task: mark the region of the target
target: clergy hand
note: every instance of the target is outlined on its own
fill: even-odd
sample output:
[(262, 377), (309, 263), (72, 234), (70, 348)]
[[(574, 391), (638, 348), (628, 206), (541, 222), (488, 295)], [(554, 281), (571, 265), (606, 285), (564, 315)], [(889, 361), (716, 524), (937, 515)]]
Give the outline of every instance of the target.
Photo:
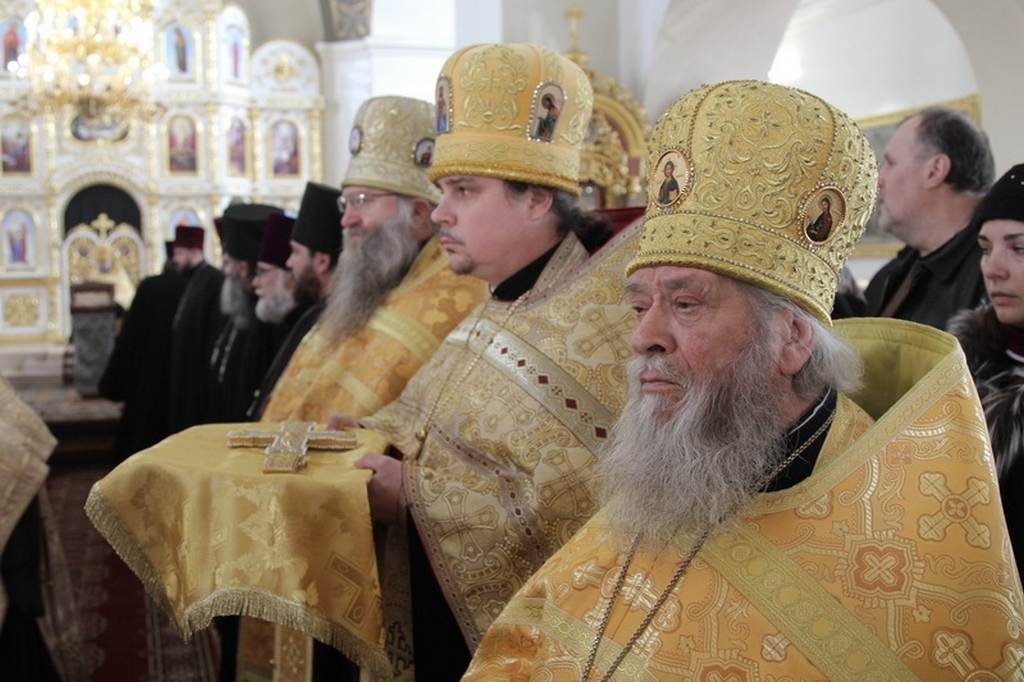
[(403, 512), (404, 504), (402, 497), (402, 463), (394, 458), (380, 454), (368, 453), (355, 462), (357, 468), (371, 469), (374, 473), (368, 485), (368, 493), (373, 521), (378, 524), (389, 525), (395, 523)]
[(327, 428), (330, 430), (341, 430), (347, 428), (359, 428), (360, 426), (359, 421), (355, 418), (348, 415), (340, 414), (335, 414), (330, 417), (327, 422)]

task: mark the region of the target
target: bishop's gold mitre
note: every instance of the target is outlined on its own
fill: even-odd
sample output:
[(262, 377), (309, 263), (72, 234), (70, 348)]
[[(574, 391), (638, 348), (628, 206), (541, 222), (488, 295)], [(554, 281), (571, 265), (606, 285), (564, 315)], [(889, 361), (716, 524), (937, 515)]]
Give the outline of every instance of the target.
[(358, 109), (349, 138), (349, 149), (351, 157), (342, 186), (367, 186), (414, 197), (421, 197), (436, 205), (440, 197), (439, 189), (427, 178), (427, 170), (433, 159), (435, 143), (434, 123), (431, 105), (425, 101), (401, 96), (381, 96), (366, 100)]
[(564, 190), (579, 195), (580, 152), (592, 112), (593, 92), (588, 76), (568, 58), (534, 44), (482, 44), (464, 48), (451, 55), (444, 65), (437, 81), (435, 118), (438, 137), (434, 162), (429, 171), (431, 180), (454, 175), (485, 176), (520, 181)]
[(734, 81), (696, 88), (675, 102), (660, 118), (653, 132), (649, 162), (648, 206), (637, 255), (626, 268), (629, 275), (640, 268), (661, 265), (687, 266), (710, 270), (766, 288), (793, 301), (828, 325), (840, 271), (863, 231), (874, 204), (877, 181), (876, 159), (864, 135), (844, 113), (817, 97), (799, 90), (755, 81)]

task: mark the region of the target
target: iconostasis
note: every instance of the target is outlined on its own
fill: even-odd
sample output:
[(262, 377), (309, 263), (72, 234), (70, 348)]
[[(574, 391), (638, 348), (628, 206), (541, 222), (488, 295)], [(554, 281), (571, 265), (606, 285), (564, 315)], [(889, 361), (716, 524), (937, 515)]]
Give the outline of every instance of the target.
[[(252, 49), (249, 20), (239, 7), (214, 0), (184, 0), (155, 4), (152, 59), (166, 76), (151, 88), (152, 113), (128, 120), (101, 116), (87, 117), (72, 108), (34, 113), (23, 106), (31, 85), (9, 69), (0, 69), (0, 345), (29, 345), (43, 341), (64, 342), (70, 330), (69, 293), (71, 285), (125, 273), (133, 283), (161, 268), (165, 258), (164, 241), (172, 238), (176, 224), (197, 224), (208, 230), (206, 245), (208, 259), (219, 263), (220, 245), (213, 221), (231, 201), (258, 201), (296, 210), (306, 181), (322, 176), (321, 141), (322, 100), (319, 65), (308, 49), (294, 42), (274, 40)], [(36, 4), (27, 0), (0, 0), (0, 34), (4, 65), (17, 62), (29, 39), (25, 20)]]

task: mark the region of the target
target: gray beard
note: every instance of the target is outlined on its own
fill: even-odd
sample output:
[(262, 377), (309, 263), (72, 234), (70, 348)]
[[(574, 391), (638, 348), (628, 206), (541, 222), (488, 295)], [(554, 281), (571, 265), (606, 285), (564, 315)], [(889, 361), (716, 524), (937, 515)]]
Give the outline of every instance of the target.
[[(615, 427), (611, 444), (600, 463), (609, 522), (623, 537), (632, 538), (639, 532), (643, 541), (650, 543), (666, 542), (680, 526), (704, 531), (741, 512), (784, 456), (782, 435), (777, 426), (781, 419), (775, 382), (771, 380), (770, 342), (758, 337), (729, 368), (708, 378), (678, 376), (660, 357), (636, 357), (628, 363), (629, 398)], [(639, 375), (650, 367), (684, 386), (684, 397), (677, 403), (665, 396), (640, 394)]]
[(360, 242), (343, 248), (331, 281), (331, 289), (320, 321), (335, 343), (361, 330), (385, 297), (400, 284), (419, 251), (419, 244), (410, 237), (407, 219), (399, 213), (362, 238)]
[(234, 276), (225, 276), (220, 294), (220, 311), (230, 319), (234, 326), (240, 329), (247, 329), (252, 324), (254, 311), (250, 297), (242, 280)]
[(257, 318), (266, 323), (275, 324), (283, 322), (288, 315), (294, 310), (297, 304), (292, 292), (284, 285), (285, 276), (280, 273), (274, 288), (267, 294), (258, 300), (255, 307), (255, 314)]

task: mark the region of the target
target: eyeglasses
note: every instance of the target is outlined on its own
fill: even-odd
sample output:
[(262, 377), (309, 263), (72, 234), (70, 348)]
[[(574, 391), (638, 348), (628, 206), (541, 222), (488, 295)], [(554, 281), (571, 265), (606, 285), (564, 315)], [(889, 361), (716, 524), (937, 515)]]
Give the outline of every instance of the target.
[(360, 209), (377, 199), (388, 196), (394, 196), (396, 193), (388, 192), (379, 192), (375, 193), (359, 192), (348, 196), (344, 195), (339, 196), (337, 200), (337, 205), (339, 210), (344, 213), (347, 208), (353, 208)]

